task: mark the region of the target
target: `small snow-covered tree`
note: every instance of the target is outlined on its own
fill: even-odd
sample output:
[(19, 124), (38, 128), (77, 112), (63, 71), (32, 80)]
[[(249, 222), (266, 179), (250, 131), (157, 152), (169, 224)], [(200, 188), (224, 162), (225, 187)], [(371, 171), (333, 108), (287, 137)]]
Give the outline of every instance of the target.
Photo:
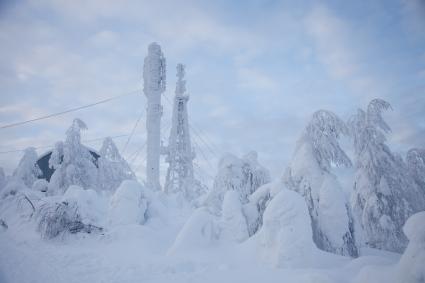
[(112, 139), (108, 137), (104, 139), (102, 147), (99, 152), (101, 157), (98, 160), (99, 173), (98, 174), (98, 185), (102, 190), (111, 191), (115, 191), (121, 183), (125, 180), (136, 180), (135, 175), (126, 161), (120, 154), (115, 144)]
[(37, 177), (42, 173), (37, 164), (38, 157), (35, 148), (29, 147), (24, 151), (24, 155), (20, 161), (18, 167), (14, 170), (12, 178), (18, 181), (22, 181), (28, 188), (32, 188), (33, 183), (39, 178)]
[(358, 256), (358, 253), (354, 237), (353, 221), (348, 203), (336, 176), (332, 172), (332, 166), (351, 166), (351, 162), (337, 141), (341, 135), (349, 133), (345, 123), (332, 112), (321, 110), (314, 113), (310, 122), (299, 140), (291, 163), (285, 172), (284, 181), (288, 188), (297, 192), (304, 196), (310, 215), (314, 241), (319, 249), (343, 255)]
[(62, 193), (71, 185), (75, 185), (80, 186), (86, 189), (91, 188), (96, 188), (97, 174), (97, 169), (93, 161), (93, 157), (88, 149), (81, 144), (81, 130), (87, 129), (86, 123), (79, 119), (74, 119), (73, 123), (66, 133), (66, 139), (64, 143), (57, 143), (52, 153), (51, 158), (48, 165), (55, 169), (50, 181), (49, 188), (49, 192), (54, 193)]
[(270, 182), (270, 176), (268, 170), (259, 164), (257, 160), (257, 153), (252, 152), (241, 159), (231, 154), (227, 154), (222, 157), (219, 163), (218, 173), (215, 178), (212, 190), (208, 194), (206, 198), (206, 204), (216, 213), (220, 212), (225, 193), (230, 190), (235, 190), (239, 195), (242, 204), (248, 203), (248, 197), (259, 187), (264, 184)]
[(422, 188), (424, 195), (425, 193), (425, 149), (421, 148), (413, 148), (408, 151), (406, 158), (408, 169), (411, 175), (414, 179), (417, 184)]
[(411, 177), (406, 166), (401, 157), (394, 155), (386, 144), (385, 134), (389, 132), (390, 128), (382, 117), (382, 111), (392, 108), (389, 103), (380, 99), (375, 99), (370, 102), (366, 111), (360, 110), (349, 122), (352, 135), (354, 139), (354, 147), (356, 158), (356, 173), (351, 202), (355, 217), (362, 228), (364, 243), (372, 247), (391, 251), (402, 252), (406, 246), (407, 240), (402, 231), (402, 227), (409, 216), (416, 212), (424, 209), (425, 205), (424, 195)]

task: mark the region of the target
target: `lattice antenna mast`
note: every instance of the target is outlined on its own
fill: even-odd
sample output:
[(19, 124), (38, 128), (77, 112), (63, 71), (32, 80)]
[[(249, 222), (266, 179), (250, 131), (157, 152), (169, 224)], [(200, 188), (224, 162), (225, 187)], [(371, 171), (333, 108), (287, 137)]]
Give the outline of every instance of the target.
[(161, 94), (165, 91), (166, 85), (166, 62), (160, 46), (156, 43), (151, 43), (148, 48), (148, 54), (144, 60), (144, 67), (143, 71), (144, 87), (143, 91), (147, 98), (147, 116), (146, 120), (147, 136), (147, 148), (146, 171), (147, 185), (154, 189), (160, 190), (161, 188), (159, 178), (160, 145), (160, 127), (163, 110), (161, 103)]
[(164, 189), (167, 193), (179, 192), (183, 193), (187, 198), (191, 198), (191, 191), (194, 183), (193, 162), (195, 155), (191, 145), (187, 107), (187, 103), (190, 97), (186, 94), (186, 81), (184, 80), (185, 72), (185, 66), (181, 64), (177, 64), (177, 79), (172, 118), (172, 125), (169, 140), (168, 147), (165, 147), (163, 152), (166, 156), (166, 160), (169, 164)]

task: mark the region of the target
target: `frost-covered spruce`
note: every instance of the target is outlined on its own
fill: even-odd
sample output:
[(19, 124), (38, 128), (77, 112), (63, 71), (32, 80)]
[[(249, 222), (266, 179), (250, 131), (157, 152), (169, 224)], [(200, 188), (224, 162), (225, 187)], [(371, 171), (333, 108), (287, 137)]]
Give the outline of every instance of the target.
[(401, 230), (408, 217), (414, 213), (424, 209), (425, 202), (423, 193), (411, 177), (406, 166), (401, 157), (394, 155), (386, 144), (385, 134), (390, 132), (390, 128), (382, 118), (381, 111), (391, 108), (389, 103), (380, 99), (375, 99), (370, 102), (366, 111), (359, 109), (357, 115), (350, 120), (350, 127), (354, 140), (354, 146), (356, 158), (356, 171), (354, 187), (351, 203), (355, 217), (363, 229), (363, 242), (371, 247), (398, 252), (402, 252), (407, 244), (407, 239)]
[(347, 134), (348, 130), (344, 122), (333, 113), (328, 111), (321, 110), (314, 113), (312, 118), (299, 140), (291, 163), (285, 172), (284, 181), (288, 188), (299, 193), (305, 198), (311, 219), (314, 241), (319, 249), (343, 255), (357, 256), (358, 252), (354, 237), (353, 221), (348, 203), (336, 176), (332, 172), (332, 164), (339, 166), (351, 166), (351, 161), (339, 145), (338, 140), (341, 134)]
[(97, 169), (93, 161), (93, 157), (88, 149), (81, 144), (81, 130), (88, 129), (85, 123), (79, 119), (74, 119), (73, 123), (66, 133), (66, 139), (64, 143), (60, 142), (56, 144), (49, 161), (49, 166), (55, 170), (51, 178), (48, 191), (53, 194), (58, 193), (62, 193), (71, 185), (77, 185), (86, 189), (89, 188), (96, 188), (97, 178)]
[(37, 180), (39, 175), (42, 173), (37, 164), (38, 157), (34, 147), (30, 147), (25, 150), (24, 155), (20, 161), (18, 167), (14, 171), (12, 177), (15, 181), (22, 181), (24, 185), (30, 188), (32, 187), (33, 183)]
[(421, 148), (413, 148), (408, 151), (406, 158), (408, 168), (409, 172), (414, 179), (418, 186), (422, 188), (424, 195), (425, 193), (425, 149)]
[(100, 156), (98, 160), (98, 185), (100, 189), (112, 192), (116, 190), (121, 183), (125, 180), (136, 180), (135, 175), (126, 161), (120, 154), (115, 144), (112, 139), (108, 137), (104, 139), (103, 144), (99, 152)]
[(238, 194), (242, 204), (248, 203), (248, 197), (262, 185), (266, 183), (270, 182), (270, 176), (268, 170), (259, 164), (257, 160), (257, 152), (252, 152), (241, 158), (239, 158), (231, 154), (227, 154), (222, 157), (219, 163), (218, 172), (215, 178), (212, 190), (207, 194), (206, 203), (216, 214), (220, 212), (224, 196), (227, 191), (232, 190), (236, 191)]

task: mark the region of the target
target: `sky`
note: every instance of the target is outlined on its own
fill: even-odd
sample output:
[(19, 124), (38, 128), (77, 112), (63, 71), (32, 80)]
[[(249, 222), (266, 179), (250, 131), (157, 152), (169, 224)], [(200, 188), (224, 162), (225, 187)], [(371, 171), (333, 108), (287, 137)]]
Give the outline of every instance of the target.
[[(0, 152), (51, 145), (64, 138), (66, 130), (77, 116), (87, 123), (89, 129), (83, 133), (83, 141), (130, 133), (141, 112), (143, 116), (126, 148), (127, 136), (114, 140), (140, 178), (144, 176), (144, 151), (136, 155), (146, 139), (145, 128), (146, 99), (142, 92), (142, 70), (149, 43), (156, 41), (161, 46), (167, 61), (167, 89), (164, 94), (163, 139), (167, 143), (177, 63), (185, 63), (191, 126), (199, 178), (211, 179), (215, 172), (219, 157), (227, 152), (240, 156), (251, 150), (258, 151), (260, 162), (271, 171), (273, 177), (279, 177), (290, 161), (298, 138), (314, 112), (320, 109), (331, 110), (345, 120), (374, 98), (382, 98), (391, 103), (393, 110), (383, 114), (393, 130), (387, 137), (393, 151), (403, 154), (411, 147), (425, 147), (425, 0), (332, 1), (178, 1), (40, 0), (0, 1), (0, 126), (58, 112), (122, 94), (131, 93), (113, 101), (57, 117), (0, 130)], [(0, 165), (11, 175), (23, 152), (0, 153)], [(101, 141), (85, 143), (95, 149), (100, 149)], [(39, 148), (38, 154), (42, 154), (49, 148)]]

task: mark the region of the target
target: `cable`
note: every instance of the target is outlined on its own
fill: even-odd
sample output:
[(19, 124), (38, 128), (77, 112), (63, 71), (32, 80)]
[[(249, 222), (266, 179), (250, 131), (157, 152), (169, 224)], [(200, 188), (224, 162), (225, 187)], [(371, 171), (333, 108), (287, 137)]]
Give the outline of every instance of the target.
[(41, 120), (58, 116), (72, 112), (80, 110), (104, 103), (129, 95), (130, 95), (140, 91), (136, 90), (129, 93), (127, 93), (116, 96), (106, 99), (93, 103), (85, 105), (59, 112), (43, 116), (28, 120), (0, 126), (0, 129), (4, 129), (18, 126), (32, 122)]
[[(0, 154), (12, 153), (21, 152), (25, 151), (25, 149), (15, 149), (17, 150), (13, 150), (0, 152)], [(102, 140), (110, 136), (106, 136), (106, 137), (92, 139), (86, 140), (82, 140), (82, 142), (92, 142)], [(53, 145), (49, 145), (47, 146), (43, 146), (33, 147), (36, 149), (48, 148), (52, 148), (55, 146)], [(122, 134), (124, 135), (119, 135), (113, 136), (110, 138), (114, 139), (129, 136), (128, 134)]]
[(143, 109), (139, 115), (138, 119), (137, 119), (135, 124), (127, 140), (121, 153), (121, 155), (123, 155), (129, 143), (132, 138), (137, 127), (143, 115)]

